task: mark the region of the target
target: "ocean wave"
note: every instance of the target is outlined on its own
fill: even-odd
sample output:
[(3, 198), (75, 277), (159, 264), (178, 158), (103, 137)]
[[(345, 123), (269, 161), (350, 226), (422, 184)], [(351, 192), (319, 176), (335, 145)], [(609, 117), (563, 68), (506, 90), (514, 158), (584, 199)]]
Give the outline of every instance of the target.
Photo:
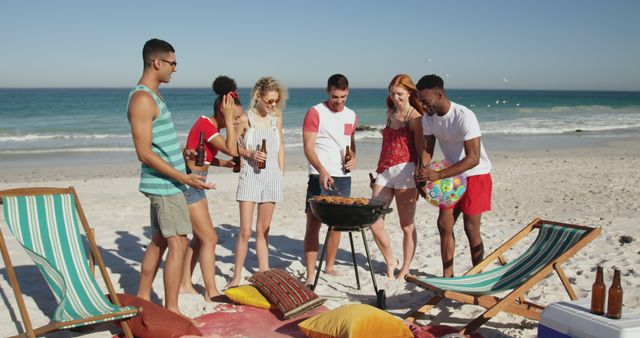
[(494, 135), (516, 135), (520, 134), (524, 135), (539, 134), (561, 134), (575, 132), (605, 132), (617, 130), (634, 129), (640, 128), (640, 122), (630, 123), (609, 123), (605, 124), (591, 123), (528, 123), (523, 122), (507, 124), (503, 122), (488, 123), (481, 124), (481, 129), (483, 134)]
[(76, 134), (58, 133), (56, 134), (26, 134), (22, 135), (10, 134), (0, 134), (0, 142), (31, 142), (36, 141), (59, 140), (87, 140), (110, 139), (131, 139), (131, 134)]
[(503, 106), (499, 107), (497, 106), (493, 107), (502, 110), (512, 110), (517, 113), (526, 114), (539, 114), (543, 115), (554, 114), (573, 114), (580, 115), (587, 114), (585, 115), (598, 114), (630, 114), (637, 115), (640, 111), (640, 106), (633, 106), (615, 107), (604, 105), (559, 105), (555, 106), (532, 107), (520, 106), (513, 106), (509, 107)]
[(43, 154), (66, 153), (84, 153), (91, 152), (96, 153), (119, 152), (133, 152), (136, 150), (132, 147), (79, 147), (77, 148), (69, 148), (47, 149), (33, 149), (11, 150), (0, 150), (0, 155), (28, 155)]

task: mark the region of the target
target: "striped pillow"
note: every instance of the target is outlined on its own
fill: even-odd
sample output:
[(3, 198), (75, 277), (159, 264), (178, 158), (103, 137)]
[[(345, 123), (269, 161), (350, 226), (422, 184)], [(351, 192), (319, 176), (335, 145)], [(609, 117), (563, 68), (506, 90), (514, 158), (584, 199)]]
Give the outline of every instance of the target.
[(319, 297), (298, 280), (285, 271), (280, 269), (271, 269), (271, 270), (255, 273), (249, 280), (265, 297), (272, 305), (276, 305), (282, 312), (285, 319), (291, 318), (297, 316), (323, 304), (325, 300)]

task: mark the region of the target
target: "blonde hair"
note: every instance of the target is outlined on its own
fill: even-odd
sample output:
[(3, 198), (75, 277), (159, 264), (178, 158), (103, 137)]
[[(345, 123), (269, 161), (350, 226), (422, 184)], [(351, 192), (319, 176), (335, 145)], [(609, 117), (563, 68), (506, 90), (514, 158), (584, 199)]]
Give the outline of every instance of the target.
[(255, 84), (252, 90), (249, 108), (254, 108), (256, 104), (258, 99), (262, 97), (267, 93), (271, 91), (276, 91), (278, 94), (279, 101), (276, 106), (277, 109), (275, 111), (276, 115), (280, 115), (285, 108), (288, 97), (288, 93), (287, 88), (283, 86), (274, 78), (270, 76), (259, 78)]

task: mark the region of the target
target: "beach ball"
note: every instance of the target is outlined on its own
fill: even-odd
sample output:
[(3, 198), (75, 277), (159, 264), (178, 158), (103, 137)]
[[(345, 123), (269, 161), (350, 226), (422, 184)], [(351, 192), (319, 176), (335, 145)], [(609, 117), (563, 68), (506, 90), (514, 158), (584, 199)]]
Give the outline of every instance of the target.
[[(433, 182), (429, 181), (423, 188), (425, 192), (424, 196), (429, 203), (435, 206), (442, 207), (450, 207), (455, 205), (460, 199), (466, 191), (466, 177), (462, 174), (460, 174), (455, 176), (446, 178)], [(452, 164), (445, 160), (431, 162), (429, 165), (430, 169), (436, 171), (440, 171), (450, 166)]]

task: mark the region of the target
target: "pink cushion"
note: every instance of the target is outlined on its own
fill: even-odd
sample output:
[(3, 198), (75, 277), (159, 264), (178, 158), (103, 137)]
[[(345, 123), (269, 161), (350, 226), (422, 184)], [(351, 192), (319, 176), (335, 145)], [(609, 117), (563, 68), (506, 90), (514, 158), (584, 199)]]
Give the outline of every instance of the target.
[(141, 338), (149, 337), (150, 338), (177, 338), (186, 335), (190, 335), (203, 336), (199, 329), (195, 327), (191, 321), (163, 307), (135, 296), (124, 294), (117, 294), (119, 300), (122, 306), (129, 306), (142, 307), (143, 310), (141, 314), (126, 321), (135, 336)]
[(282, 312), (285, 319), (291, 318), (304, 313), (324, 303), (324, 299), (320, 298), (312, 291), (301, 282), (282, 269), (272, 269), (270, 270), (256, 273), (249, 279), (254, 285), (269, 301), (272, 305), (276, 305)]

